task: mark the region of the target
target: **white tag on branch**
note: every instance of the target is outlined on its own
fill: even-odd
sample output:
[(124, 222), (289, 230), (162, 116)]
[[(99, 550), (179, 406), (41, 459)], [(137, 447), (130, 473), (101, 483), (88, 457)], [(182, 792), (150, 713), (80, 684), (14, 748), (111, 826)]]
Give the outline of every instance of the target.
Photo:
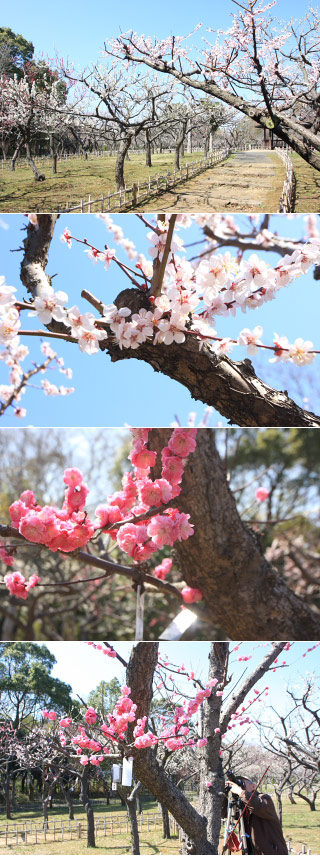
[(112, 767), (112, 782), (115, 783), (119, 783), (121, 782), (121, 778), (122, 768), (121, 764), (113, 764)]
[(142, 591), (141, 585), (137, 585), (136, 608), (136, 628), (135, 641), (143, 641), (144, 635), (144, 593), (140, 592)]
[(179, 613), (175, 618), (159, 637), (160, 640), (179, 640), (184, 632), (197, 620), (197, 615), (189, 609), (182, 609)]
[(128, 758), (130, 759), (123, 758), (122, 777), (122, 785), (125, 786), (130, 787), (132, 784), (133, 762), (133, 757)]

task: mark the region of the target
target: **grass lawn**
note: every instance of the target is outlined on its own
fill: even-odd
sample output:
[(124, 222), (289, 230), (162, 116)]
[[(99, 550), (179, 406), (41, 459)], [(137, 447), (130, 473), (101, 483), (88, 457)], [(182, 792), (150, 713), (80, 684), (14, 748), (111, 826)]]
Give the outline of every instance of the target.
[[(82, 156), (59, 161), (56, 176), (52, 172), (51, 162), (37, 163), (46, 176), (45, 181), (40, 183), (34, 181), (31, 169), (24, 165), (11, 172), (8, 168), (0, 172), (0, 211), (4, 212), (39, 211), (55, 212), (58, 206), (65, 209), (66, 203), (70, 206), (79, 204), (81, 199), (88, 200), (89, 193), (93, 199), (116, 190), (115, 177), (115, 156), (91, 157), (86, 161)], [(149, 176), (165, 175), (167, 171), (174, 172), (174, 153), (157, 154), (152, 157), (153, 164), (151, 168), (145, 166), (145, 155), (133, 152), (125, 163), (125, 174), (126, 184), (131, 187), (134, 181), (147, 181)], [(191, 155), (186, 155), (181, 158), (182, 165), (204, 158), (202, 152), (196, 152)]]
[[(68, 814), (62, 807), (57, 807), (49, 812), (49, 830), (44, 843), (42, 827), (42, 817), (39, 811), (15, 812), (13, 821), (7, 823), (11, 829), (13, 824), (17, 824), (18, 834), (18, 843), (14, 836), (5, 848), (3, 834), (0, 835), (0, 854), (11, 855), (19, 854), (44, 855), (48, 854), (87, 855), (97, 852), (117, 855), (131, 853), (130, 834), (126, 832), (126, 815), (119, 801), (108, 806), (100, 802), (95, 808), (95, 820), (100, 826), (96, 838), (96, 849), (86, 847), (85, 831), (79, 840), (74, 831), (72, 841), (68, 829)], [(283, 804), (283, 829), (286, 840), (290, 839), (292, 848), (297, 852), (301, 852), (302, 843), (315, 854), (320, 852), (320, 811), (310, 812), (306, 803), (299, 798), (294, 806), (285, 798)], [(178, 836), (174, 834), (171, 839), (164, 840), (159, 816), (154, 827), (153, 814), (159, 815), (158, 806), (155, 802), (143, 802), (144, 821), (140, 835), (141, 855), (165, 854), (178, 855), (180, 847)], [(28, 832), (26, 845), (22, 824), (30, 821), (37, 826), (39, 843), (35, 845), (35, 836)], [(75, 817), (77, 825), (80, 821), (85, 829), (85, 817), (79, 804), (75, 804)], [(3, 832), (7, 821), (2, 813), (0, 817), (0, 831)], [(65, 826), (65, 837), (62, 842), (60, 829), (62, 820)], [(107, 818), (107, 832), (104, 836), (104, 814)], [(111, 833), (111, 817), (114, 823), (114, 834)], [(54, 841), (54, 819), (56, 823), (56, 841)], [(118, 829), (121, 820), (121, 833)], [(147, 818), (149, 812), (149, 831)]]
[(297, 181), (296, 190), (296, 198), (295, 211), (299, 213), (316, 213), (320, 211), (320, 172), (306, 163), (297, 153), (291, 153), (291, 156)]

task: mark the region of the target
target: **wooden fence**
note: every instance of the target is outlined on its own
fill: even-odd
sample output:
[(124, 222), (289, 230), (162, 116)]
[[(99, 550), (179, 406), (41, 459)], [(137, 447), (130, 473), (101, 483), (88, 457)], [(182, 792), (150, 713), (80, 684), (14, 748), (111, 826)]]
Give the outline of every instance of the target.
[(81, 200), (77, 206), (71, 206), (67, 202), (65, 208), (57, 206), (57, 212), (93, 212), (93, 206), (99, 205), (99, 212), (119, 212), (133, 208), (151, 198), (169, 190), (179, 183), (192, 178), (207, 169), (214, 166), (229, 156), (230, 152), (229, 148), (214, 150), (204, 158), (183, 166), (179, 170), (169, 171), (164, 175), (149, 176), (148, 181), (135, 183), (130, 187), (126, 186), (118, 191), (102, 195), (94, 200), (90, 194), (87, 201)]
[(283, 186), (279, 210), (280, 213), (289, 213), (294, 212), (295, 207), (296, 185), (296, 179), (291, 158), (288, 150), (278, 147), (274, 150), (284, 163), (286, 171), (286, 175)]
[[(42, 825), (32, 820), (15, 823), (11, 822), (0, 828), (0, 847), (11, 847), (25, 845), (35, 845), (50, 842), (77, 840), (87, 837), (87, 823), (85, 819), (72, 821), (54, 818)], [(117, 815), (105, 814), (95, 816), (95, 837), (121, 836), (130, 833), (129, 815)], [(162, 815), (158, 813), (143, 813), (137, 816), (138, 822), (138, 829), (140, 833), (152, 832), (162, 827)], [(171, 831), (179, 836), (179, 827), (173, 817), (169, 814)]]

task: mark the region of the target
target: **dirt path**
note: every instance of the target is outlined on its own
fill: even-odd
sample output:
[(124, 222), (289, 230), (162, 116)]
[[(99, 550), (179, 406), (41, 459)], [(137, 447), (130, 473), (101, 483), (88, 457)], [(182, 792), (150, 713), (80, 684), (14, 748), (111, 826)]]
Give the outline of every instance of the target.
[(206, 212), (242, 211), (251, 212), (278, 212), (279, 204), (285, 175), (283, 163), (276, 153), (259, 150), (236, 153), (218, 165), (203, 172), (193, 179), (178, 185), (169, 191), (137, 207), (136, 211), (147, 211)]

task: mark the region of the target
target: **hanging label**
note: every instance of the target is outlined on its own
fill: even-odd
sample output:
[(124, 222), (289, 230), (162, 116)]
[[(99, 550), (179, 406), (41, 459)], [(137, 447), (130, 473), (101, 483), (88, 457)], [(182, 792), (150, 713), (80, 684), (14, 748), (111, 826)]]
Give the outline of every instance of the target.
[(136, 607), (136, 630), (135, 641), (143, 641), (144, 637), (144, 594), (140, 585), (137, 586)]
[(112, 782), (116, 783), (120, 783), (121, 781), (121, 776), (122, 768), (120, 764), (113, 764), (112, 767)]
[(128, 759), (124, 758), (123, 760), (122, 775), (122, 785), (125, 786), (129, 787), (132, 785), (133, 763), (133, 756)]

